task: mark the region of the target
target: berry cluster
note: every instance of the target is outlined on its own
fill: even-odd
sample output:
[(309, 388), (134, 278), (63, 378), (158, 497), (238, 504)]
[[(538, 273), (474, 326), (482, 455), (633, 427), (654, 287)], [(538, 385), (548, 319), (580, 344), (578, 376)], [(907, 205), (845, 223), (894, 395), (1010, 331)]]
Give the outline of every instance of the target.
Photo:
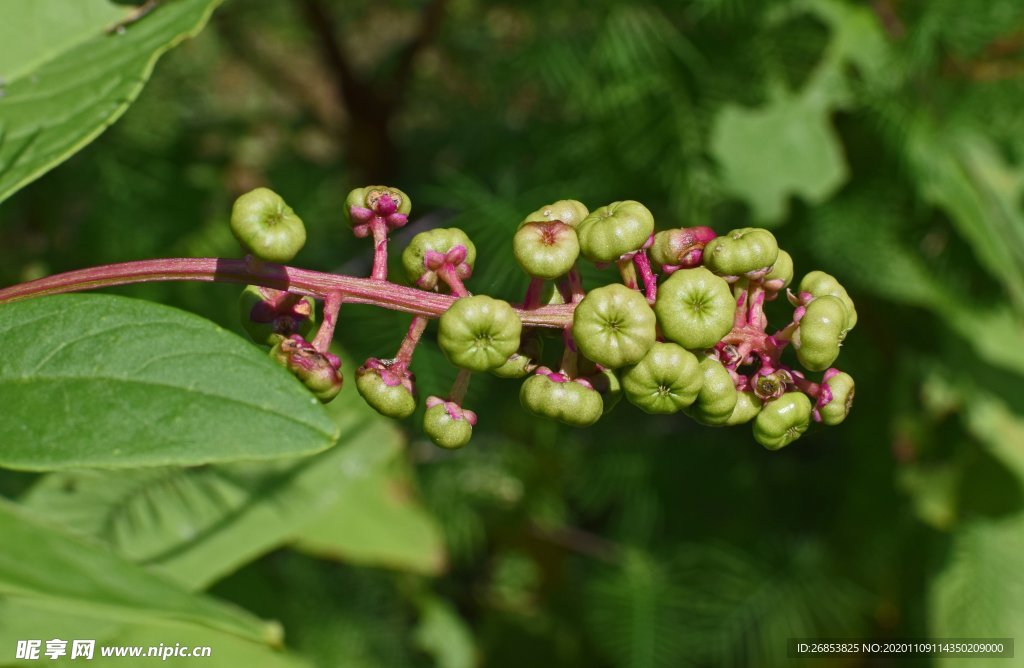
[[(521, 404), (531, 413), (582, 428), (594, 424), (623, 397), (649, 414), (682, 413), (705, 425), (718, 426), (753, 422), (754, 439), (770, 450), (780, 449), (801, 436), (813, 422), (835, 426), (847, 417), (854, 395), (853, 378), (833, 366), (847, 333), (858, 319), (853, 301), (835, 278), (819, 270), (807, 274), (793, 291), (793, 261), (768, 230), (744, 227), (719, 236), (706, 226), (655, 231), (653, 214), (637, 201), (616, 202), (592, 211), (576, 200), (562, 200), (534, 211), (520, 223), (512, 241), (515, 260), (531, 279), (522, 304), (516, 305), (466, 290), (476, 259), (476, 247), (462, 229), (435, 228), (416, 235), (400, 256), (409, 283), (422, 291), (450, 295), (451, 303), (439, 315), (437, 343), (460, 372), (447, 397), (427, 397), (423, 431), (440, 447), (459, 448), (469, 441), (478, 416), (462, 405), (472, 372), (489, 372), (504, 378), (525, 378), (520, 391)], [(310, 341), (316, 314), (312, 297), (251, 285), (242, 292), (241, 305), (246, 332), (323, 401), (330, 401), (341, 389), (340, 361), (328, 351), (343, 298), (339, 292), (325, 295), (322, 322)], [(239, 197), (232, 212), (231, 230), (250, 254), (246, 260), (257, 269), (265, 262), (288, 262), (306, 241), (301, 221), (275, 192), (261, 188)], [(409, 367), (429, 316), (414, 315), (405, 339), (394, 358), (366, 360), (356, 371), (356, 389), (377, 412), (396, 418), (409, 417), (417, 405), (415, 379)], [(388, 233), (407, 224), (412, 203), (403, 191), (385, 185), (353, 189), (346, 201), (345, 214), (356, 237), (373, 236), (375, 251), (371, 278), (387, 286)], [(616, 265), (621, 281), (585, 291), (578, 269), (580, 257), (603, 266)], [(793, 309), (790, 323), (770, 334), (763, 306), (784, 292)], [(569, 309), (570, 319), (524, 327), (524, 314), (539, 313), (555, 304)], [(545, 332), (561, 335), (561, 356), (543, 357)], [(781, 357), (791, 345), (797, 362), (808, 372), (824, 372), (817, 383)]]

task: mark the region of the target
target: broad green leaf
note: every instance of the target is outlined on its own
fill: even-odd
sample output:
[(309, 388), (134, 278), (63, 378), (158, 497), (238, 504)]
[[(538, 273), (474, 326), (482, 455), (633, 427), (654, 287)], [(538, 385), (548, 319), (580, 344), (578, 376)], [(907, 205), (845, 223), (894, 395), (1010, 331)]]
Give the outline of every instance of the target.
[(320, 404), (297, 381), (253, 345), (200, 317), (147, 301), (100, 295), (61, 295), (0, 305), (0, 335), (6, 344), (0, 356), (0, 402), (6, 417), (0, 421), (0, 466), (33, 470), (50, 470), (83, 467), (117, 468), (262, 459), (317, 452), (334, 444), (338, 430)]
[[(125, 666), (126, 658), (101, 657), (101, 647), (139, 646), (145, 648), (163, 646), (211, 647), (211, 654), (209, 659), (169, 657), (160, 665), (185, 666), (204, 660), (215, 666), (238, 666), (249, 665), (271, 668), (307, 668), (308, 664), (292, 654), (225, 633), (191, 625), (163, 624), (139, 621), (123, 623), (33, 606), (24, 599), (0, 599), (0, 648), (14, 648), (19, 640), (33, 639), (44, 641), (41, 649), (45, 650), (45, 641), (54, 638), (67, 641), (69, 655), (72, 640), (96, 640), (94, 658), (87, 664), (91, 666)], [(53, 662), (40, 654), (47, 665), (81, 665), (83, 658), (72, 660), (67, 655)], [(14, 652), (0, 656), (0, 666), (25, 666), (25, 661), (13, 660)]]
[(29, 599), (34, 605), (121, 621), (141, 621), (152, 620), (200, 625), (270, 644), (280, 644), (280, 630), (275, 624), (267, 624), (243, 611), (205, 596), (188, 592), (171, 582), (127, 561), (93, 542), (66, 534), (58, 526), (47, 524), (16, 505), (6, 501), (0, 501), (0, 532), (4, 545), (0, 553), (0, 595)]
[[(291, 461), (211, 466), (198, 469), (159, 469), (135, 472), (61, 472), (44, 477), (27, 495), (23, 502), (35, 512), (103, 541), (128, 559), (146, 564), (191, 589), (199, 589), (257, 557), (290, 541), (298, 533), (309, 535), (306, 525), (322, 523), (320, 516), (337, 517), (339, 504), (347, 504), (346, 511), (378, 527), (377, 532), (353, 536), (351, 540), (368, 542), (355, 546), (353, 560), (381, 562), (426, 572), (445, 558), (436, 531), (421, 509), (409, 500), (378, 500), (367, 488), (391, 483), (394, 478), (384, 477), (385, 468), (402, 451), (400, 433), (389, 421), (375, 413), (353, 392), (342, 394), (330, 407), (341, 432), (338, 446), (319, 456)], [(394, 536), (381, 547), (381, 534)]]
[(755, 219), (763, 223), (778, 222), (788, 211), (788, 196), (797, 195), (812, 203), (824, 201), (846, 181), (848, 172), (839, 140), (829, 121), (830, 108), (827, 100), (823, 101), (815, 90), (809, 89), (797, 95), (779, 91), (767, 105), (752, 109), (729, 104), (718, 115), (711, 135), (711, 152), (721, 165), (725, 186), (749, 203)]
[[(930, 583), (929, 599), (929, 635), (933, 637), (1021, 637), (1024, 632), (1024, 580), (1020, 572), (1021, 555), (1024, 551), (1024, 515), (1019, 514), (995, 521), (980, 521), (968, 524), (956, 533), (946, 566)], [(942, 659), (936, 665), (945, 666), (962, 665), (962, 659)], [(992, 661), (991, 665), (1000, 665), (1002, 661)]]
[(430, 575), (437, 574), (443, 570), (446, 558), (443, 539), (438, 526), (410, 494), (407, 481), (396, 475), (393, 466), (388, 470), (379, 470), (364, 478), (352, 481), (341, 488), (339, 497), (331, 508), (320, 514), (303, 528), (297, 543), (297, 548), (315, 555), (351, 563), (392, 567)]
[[(0, 89), (0, 202), (89, 143), (124, 113), (149, 77), (159, 56), (186, 38), (195, 35), (204, 26), (219, 0), (175, 0), (160, 3), (153, 12), (121, 31), (109, 34), (103, 27), (110, 25), (115, 5), (93, 1), (53, 2), (5, 0), (0, 6), (4, 27), (0, 33), (11, 41), (0, 40), (0, 65), (10, 69), (0, 72), (7, 79)], [(33, 36), (41, 36), (46, 48), (32, 43)], [(122, 5), (116, 15), (124, 16), (128, 10)], [(78, 10), (65, 6), (83, 4)]]

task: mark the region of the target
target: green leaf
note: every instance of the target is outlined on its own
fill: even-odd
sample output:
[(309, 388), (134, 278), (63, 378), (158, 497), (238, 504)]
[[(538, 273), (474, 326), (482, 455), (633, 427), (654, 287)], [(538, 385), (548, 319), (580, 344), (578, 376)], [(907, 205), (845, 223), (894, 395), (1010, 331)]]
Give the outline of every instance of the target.
[(67, 2), (3, 0), (0, 9), (6, 27), (0, 30), (0, 57), (0, 77), (6, 77), (6, 85), (0, 88), (0, 202), (85, 146), (122, 115), (149, 77), (159, 56), (186, 38), (201, 31), (219, 0), (177, 0), (160, 3), (152, 12), (118, 33), (108, 34), (104, 29), (115, 15), (125, 16), (126, 8), (115, 14), (114, 5), (93, 0), (77, 9), (70, 9)]
[(191, 593), (89, 541), (67, 535), (58, 526), (45, 524), (22, 508), (7, 501), (0, 501), (0, 533), (4, 540), (4, 549), (0, 551), (0, 594), (32, 600), (32, 604), (68, 612), (78, 612), (106, 619), (126, 621), (155, 620), (196, 624), (271, 644), (279, 644), (281, 632), (276, 625), (265, 623), (243, 611), (208, 597)]
[[(91, 666), (125, 666), (125, 657), (102, 657), (100, 647), (121, 646), (139, 646), (145, 648), (163, 646), (210, 647), (213, 665), (230, 666), (252, 665), (268, 668), (308, 668), (309, 664), (292, 654), (222, 632), (191, 625), (165, 624), (139, 621), (127, 623), (114, 622), (80, 614), (75, 614), (34, 606), (24, 599), (0, 599), (0, 647), (16, 647), (18, 640), (35, 639), (44, 641), (55, 638), (67, 641), (69, 654), (72, 640), (96, 640), (94, 658), (87, 664)], [(196, 657), (172, 657), (160, 661), (162, 665), (178, 666), (195, 665)], [(14, 652), (7, 656), (0, 656), (0, 666), (25, 666), (24, 661), (14, 660)], [(65, 657), (57, 661), (56, 665), (79, 665), (82, 660)]]
[(387, 470), (378, 470), (363, 478), (351, 481), (340, 489), (340, 494), (333, 506), (306, 525), (298, 537), (297, 548), (312, 554), (349, 563), (391, 567), (429, 575), (439, 574), (444, 569), (446, 557), (443, 539), (436, 523), (410, 494), (408, 481), (392, 467)]
[[(1020, 637), (1024, 630), (1024, 580), (1020, 576), (1020, 559), (1024, 549), (1024, 513), (996, 521), (980, 521), (965, 525), (955, 536), (949, 559), (942, 571), (931, 581), (929, 595), (930, 635), (934, 637)], [(958, 659), (944, 659), (936, 665), (958, 665)]]
[[(363, 563), (380, 563), (425, 572), (435, 572), (445, 557), (436, 529), (424, 512), (410, 500), (388, 497), (395, 479), (384, 470), (401, 452), (401, 436), (390, 421), (373, 412), (354, 392), (340, 396), (329, 407), (341, 431), (340, 445), (318, 456), (294, 461), (223, 465), (192, 469), (158, 469), (134, 472), (62, 472), (45, 476), (23, 500), (33, 511), (106, 542), (126, 558), (146, 564), (191, 589), (200, 589), (255, 558), (292, 540), (296, 533), (326, 542), (329, 550), (346, 539), (319, 532), (332, 530), (331, 519), (355, 515), (376, 529), (347, 536), (351, 559)], [(307, 525), (328, 525), (319, 530), (307, 530)]]
[(479, 663), (472, 633), (454, 608), (444, 600), (430, 595), (419, 602), (420, 619), (413, 636), (417, 646), (434, 658), (438, 668), (471, 668)]
[(0, 334), (5, 344), (0, 361), (0, 404), (11, 418), (0, 421), (0, 466), (36, 471), (86, 467), (116, 468), (261, 459), (318, 452), (334, 444), (338, 431), (322, 407), (298, 381), (241, 338), (197, 316), (146, 301), (100, 295), (62, 295), (0, 305)]
[(830, 105), (820, 98), (815, 90), (807, 90), (797, 96), (778, 90), (769, 104), (752, 109), (729, 104), (721, 111), (712, 130), (711, 152), (721, 165), (725, 186), (748, 202), (757, 221), (764, 223), (777, 222), (787, 214), (787, 197), (797, 194), (812, 204), (824, 201), (846, 181), (848, 172), (839, 140), (829, 121)]

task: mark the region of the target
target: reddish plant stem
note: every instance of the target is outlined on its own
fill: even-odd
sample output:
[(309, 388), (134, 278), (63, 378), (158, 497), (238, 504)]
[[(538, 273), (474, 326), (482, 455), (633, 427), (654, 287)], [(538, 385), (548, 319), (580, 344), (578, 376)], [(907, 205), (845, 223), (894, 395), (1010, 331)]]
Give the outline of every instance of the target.
[(455, 269), (451, 264), (445, 263), (437, 272), (438, 277), (447, 284), (452, 294), (459, 298), (469, 296), (470, 294)]
[[(257, 272), (252, 271), (244, 260), (215, 258), (171, 258), (120, 263), (67, 272), (0, 289), (0, 304), (34, 297), (137, 283), (180, 280), (260, 285), (323, 299), (331, 291), (340, 293), (346, 303), (372, 305), (431, 318), (439, 317), (450, 307), (456, 297), (429, 292), (378, 280), (312, 271), (274, 264), (262, 265)], [(546, 306), (531, 310), (516, 309), (525, 326), (561, 328), (571, 325), (574, 304)]]
[(422, 316), (414, 316), (408, 330), (396, 355), (396, 362), (406, 368), (408, 368), (415, 350), (428, 323), (428, 319)]
[(643, 249), (634, 255), (633, 261), (640, 274), (641, 279), (644, 285), (644, 289), (647, 300), (650, 304), (655, 304), (657, 293), (657, 278), (652, 269), (646, 250)]
[(560, 363), (559, 372), (573, 379), (578, 374), (578, 354), (576, 351), (575, 345), (571, 338), (566, 330), (566, 345), (564, 349), (562, 358)]
[(469, 387), (471, 376), (471, 372), (466, 369), (460, 369), (451, 389), (448, 395), (448, 400), (461, 406)]
[(567, 275), (568, 284), (572, 298), (570, 302), (574, 305), (581, 301), (585, 297), (585, 292), (583, 288), (581, 276), (577, 267), (574, 265)]
[(387, 280), (388, 268), (388, 232), (386, 223), (380, 216), (375, 216), (370, 225), (374, 242), (374, 258), (371, 278), (377, 280)]
[(313, 347), (320, 353), (326, 353), (328, 350), (332, 341), (337, 321), (339, 311), (343, 301), (341, 293), (335, 291), (327, 294), (324, 299), (323, 314), (323, 320), (312, 343)]
[(621, 259), (616, 262), (618, 268), (624, 285), (633, 290), (639, 290), (639, 285), (636, 270), (633, 263), (633, 258)]
[(523, 305), (523, 309), (536, 309), (540, 304), (540, 300), (543, 290), (544, 280), (539, 278), (531, 278), (528, 286)]
[(744, 328), (747, 324), (747, 309), (746, 304), (748, 295), (745, 289), (736, 298), (736, 307), (734, 313), (734, 318), (733, 331)]
[(821, 386), (805, 378), (798, 376), (794, 372), (793, 377), (793, 384), (802, 392), (806, 394), (810, 397), (816, 400), (821, 392)]

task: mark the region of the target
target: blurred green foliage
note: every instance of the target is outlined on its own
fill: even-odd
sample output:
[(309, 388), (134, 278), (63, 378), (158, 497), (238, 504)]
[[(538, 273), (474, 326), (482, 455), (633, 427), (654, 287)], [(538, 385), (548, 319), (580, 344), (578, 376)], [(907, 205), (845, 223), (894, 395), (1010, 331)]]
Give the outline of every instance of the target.
[[(752, 224), (769, 225), (802, 273), (823, 268), (849, 288), (863, 323), (847, 340), (841, 364), (859, 384), (854, 411), (842, 426), (814, 432), (778, 454), (759, 449), (745, 429), (715, 430), (678, 416), (651, 418), (624, 403), (595, 430), (574, 430), (529, 418), (519, 409), (515, 382), (475, 378), (466, 403), (481, 415), (471, 448), (449, 454), (426, 443), (410, 417), (400, 444), (354, 487), (341, 476), (311, 476), (313, 487), (337, 485), (342, 510), (321, 516), (313, 533), (269, 528), (271, 539), (251, 542), (251, 525), (216, 520), (253, 503), (275, 508), (260, 486), (287, 476), (283, 470), (199, 470), (128, 474), (152, 500), (109, 493), (90, 498), (90, 513), (113, 512), (117, 522), (77, 527), (124, 556), (148, 564), (178, 514), (248, 536), (244, 560), (228, 560), (193, 585), (284, 625), (287, 660), (322, 666), (781, 666), (789, 637), (1024, 636), (1024, 113), (1024, 6), (1017, 0), (811, 0), (573, 1), (568, 2), (228, 0), (199, 37), (167, 55), (129, 113), (98, 141), (0, 206), (0, 284), (84, 266), (146, 257), (238, 255), (226, 223), (232, 198), (255, 185), (270, 184), (303, 216), (311, 239), (294, 264), (345, 273), (368, 273), (369, 245), (346, 231), (339, 208), (349, 188), (371, 182), (394, 183), (413, 197), (413, 220), (396, 245), (427, 225), (460, 225), (474, 238), (480, 259), (469, 289), (518, 300), (528, 283), (510, 257), (511, 237), (521, 216), (547, 201), (570, 196), (594, 206), (622, 198), (640, 199), (663, 227), (708, 224), (720, 232)], [(389, 356), (403, 335), (408, 316), (346, 305), (339, 335), (349, 373), (368, 355)], [(235, 286), (167, 283), (117, 290), (199, 313), (235, 330)], [(0, 488), (56, 522), (70, 507), (46, 496), (59, 480), (2, 472)], [(413, 365), (423, 395), (444, 393), (456, 373), (430, 343), (418, 350)], [(12, 607), (0, 590), (0, 618), (36, 619)], [(359, 410), (348, 386), (337, 410)], [(153, 630), (139, 625), (114, 637), (143, 637)], [(370, 532), (354, 546), (343, 541), (361, 529)], [(177, 480), (165, 488), (149, 481), (155, 475)]]

